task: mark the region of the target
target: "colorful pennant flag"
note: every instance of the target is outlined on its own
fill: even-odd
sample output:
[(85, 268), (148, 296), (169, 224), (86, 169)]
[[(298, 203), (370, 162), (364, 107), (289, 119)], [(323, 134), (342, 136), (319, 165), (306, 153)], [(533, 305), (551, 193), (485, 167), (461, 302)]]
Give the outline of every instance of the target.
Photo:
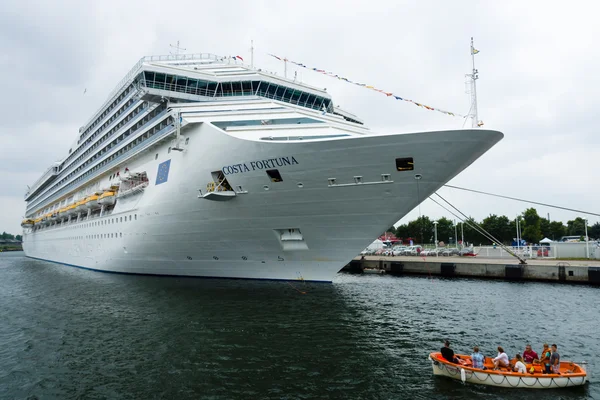
[[(280, 61), (289, 62), (300, 67), (314, 71), (358, 86), (379, 92), (389, 97), (393, 97), (398, 100), (409, 102), (426, 109), (436, 111), (451, 116), (465, 118), (468, 116), (465, 115), (454, 113), (415, 102), (412, 100), (401, 97), (391, 92), (376, 88), (373, 86), (362, 83), (355, 82), (349, 79), (325, 70), (307, 66), (304, 64), (280, 57), (273, 54), (266, 53)], [(473, 48), (472, 49), (473, 54), (476, 54), (480, 51)]]

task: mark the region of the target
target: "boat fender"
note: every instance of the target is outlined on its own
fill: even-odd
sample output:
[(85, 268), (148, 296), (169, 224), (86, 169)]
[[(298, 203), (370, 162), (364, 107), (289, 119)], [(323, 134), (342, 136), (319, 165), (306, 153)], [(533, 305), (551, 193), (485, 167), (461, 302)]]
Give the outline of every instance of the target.
[(465, 368), (461, 368), (460, 372), (461, 380), (464, 384), (466, 380), (466, 373), (464, 369)]

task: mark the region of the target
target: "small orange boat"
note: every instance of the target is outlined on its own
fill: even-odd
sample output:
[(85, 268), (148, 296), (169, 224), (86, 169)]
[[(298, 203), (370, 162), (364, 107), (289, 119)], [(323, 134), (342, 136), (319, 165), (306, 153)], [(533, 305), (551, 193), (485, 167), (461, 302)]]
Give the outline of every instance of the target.
[[(584, 385), (587, 381), (586, 363), (582, 363), (583, 367), (570, 361), (560, 362), (559, 374), (543, 374), (541, 364), (526, 364), (528, 372), (524, 374), (505, 369), (493, 370), (494, 366), (491, 358), (485, 357), (484, 365), (485, 369), (473, 368), (470, 355), (457, 355), (465, 364), (459, 364), (451, 363), (441, 356), (438, 351), (429, 355), (432, 365), (434, 375), (450, 377), (465, 382), (501, 387), (539, 389), (547, 389), (568, 387)], [(513, 359), (510, 364), (514, 365), (517, 359)]]

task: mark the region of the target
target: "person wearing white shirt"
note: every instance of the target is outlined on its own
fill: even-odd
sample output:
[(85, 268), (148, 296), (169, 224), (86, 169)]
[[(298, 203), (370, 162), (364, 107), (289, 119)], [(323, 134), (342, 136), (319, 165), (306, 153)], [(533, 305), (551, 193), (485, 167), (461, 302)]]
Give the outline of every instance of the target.
[(498, 369), (499, 367), (503, 367), (508, 368), (509, 366), (509, 360), (507, 354), (506, 354), (501, 346), (498, 346), (498, 355), (495, 359), (493, 357), (494, 369)]
[(514, 372), (525, 374), (527, 369), (525, 364), (524, 364), (522, 356), (519, 354), (517, 354), (516, 357), (517, 361), (514, 366), (513, 369)]

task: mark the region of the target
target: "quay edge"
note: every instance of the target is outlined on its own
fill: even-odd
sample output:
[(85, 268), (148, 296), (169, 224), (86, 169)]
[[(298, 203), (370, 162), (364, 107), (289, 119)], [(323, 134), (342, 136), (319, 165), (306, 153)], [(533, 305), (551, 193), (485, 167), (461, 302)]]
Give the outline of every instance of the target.
[(367, 257), (363, 259), (356, 257), (341, 271), (354, 272), (362, 272), (365, 268), (383, 270), (387, 273), (395, 275), (426, 275), (446, 277), (463, 277), (489, 279), (499, 279), (513, 281), (534, 281), (589, 284), (600, 286), (600, 263), (594, 262), (577, 261), (577, 266), (572, 262), (556, 260), (547, 260), (521, 265), (517, 260), (503, 259), (473, 259), (438, 257), (430, 257), (426, 259), (411, 257)]

